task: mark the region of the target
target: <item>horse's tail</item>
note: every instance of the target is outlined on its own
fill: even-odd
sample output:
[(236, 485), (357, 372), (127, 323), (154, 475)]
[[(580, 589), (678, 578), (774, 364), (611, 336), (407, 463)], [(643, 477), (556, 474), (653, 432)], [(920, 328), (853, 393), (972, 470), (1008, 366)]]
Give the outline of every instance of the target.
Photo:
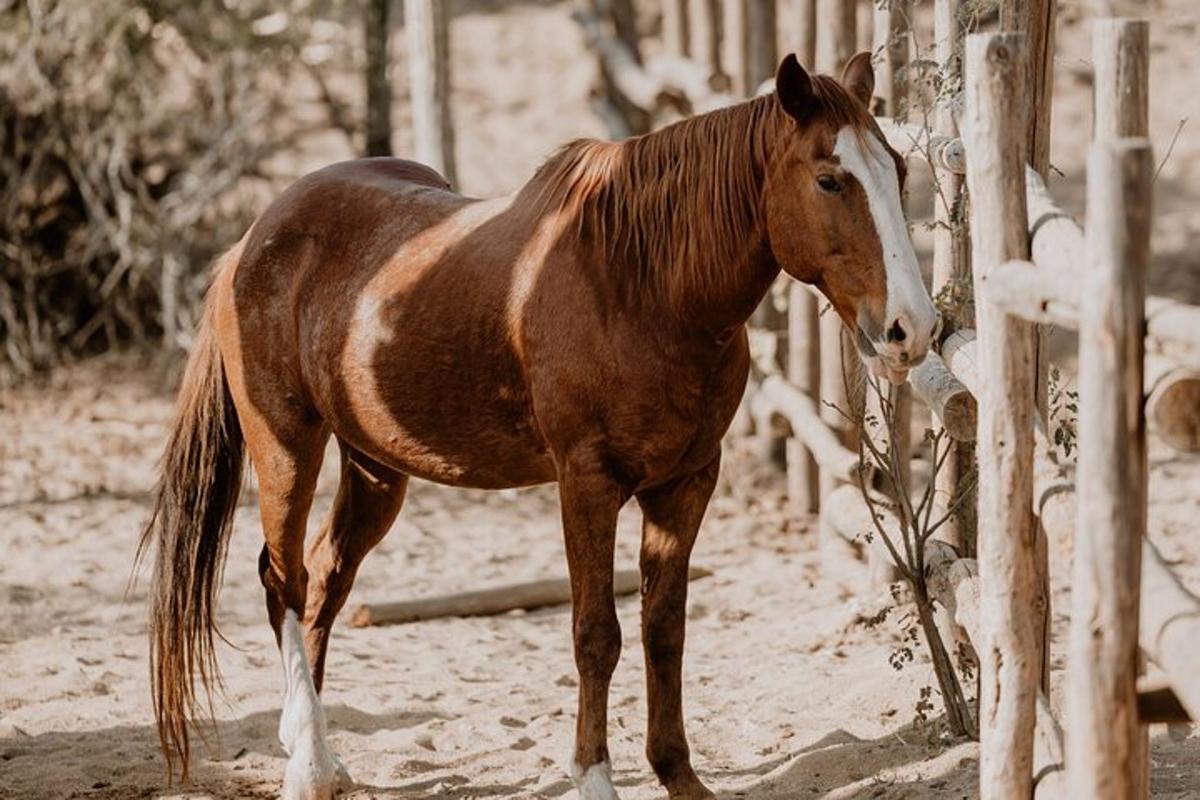
[[(138, 559), (153, 540), (157, 545), (152, 584), (149, 627), (151, 687), (161, 747), (171, 776), (178, 761), (181, 774), (186, 780), (189, 763), (188, 725), (200, 709), (195, 683), (197, 676), (204, 691), (204, 710), (212, 717), (212, 689), (222, 685), (214, 647), (216, 598), (242, 478), (244, 442), (214, 333), (213, 303), (210, 295), (186, 369), (168, 445), (161, 462), (153, 513), (143, 533), (138, 552)], [(231, 253), (217, 271), (235, 256)]]

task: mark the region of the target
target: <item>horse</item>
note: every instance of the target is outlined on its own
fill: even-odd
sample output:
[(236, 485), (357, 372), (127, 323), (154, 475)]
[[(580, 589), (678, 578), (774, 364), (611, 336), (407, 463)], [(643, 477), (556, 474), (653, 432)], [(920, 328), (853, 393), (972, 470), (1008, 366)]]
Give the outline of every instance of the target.
[[(217, 593), (246, 455), (257, 476), (264, 543), (258, 567), (286, 677), (278, 737), (288, 757), (281, 792), (286, 800), (330, 798), (350, 779), (326, 743), (321, 693), (329, 636), (363, 559), (397, 518), (411, 476), (460, 487), (498, 489), (557, 482), (571, 588), (574, 655), (579, 678), (572, 776), (583, 800), (614, 800), (606, 737), (608, 689), (622, 647), (613, 589), (615, 523), (621, 507), (635, 497), (644, 516), (640, 555), (642, 622), (648, 693), (647, 759), (672, 800), (714, 798), (692, 768), (680, 690), (689, 557), (718, 476), (721, 440), (745, 391), (750, 361), (745, 323), (782, 270), (826, 295), (869, 367), (897, 382), (925, 357), (941, 323), (921, 276), (900, 205), (905, 167), (867, 111), (875, 79), (867, 52), (849, 60), (839, 78), (809, 74), (792, 55), (782, 59), (772, 93), (619, 143), (580, 139), (561, 148), (514, 195), (481, 201), (456, 194), (436, 171), (406, 160), (366, 159), (335, 164), (301, 178), (283, 192), (217, 264), (185, 375), (141, 549), (156, 545), (150, 602), (151, 690), (169, 778), (189, 770), (189, 723), (200, 716), (219, 678), (214, 640)], [(306, 523), (328, 437), (341, 448), (340, 481), (329, 517), (306, 545)]]

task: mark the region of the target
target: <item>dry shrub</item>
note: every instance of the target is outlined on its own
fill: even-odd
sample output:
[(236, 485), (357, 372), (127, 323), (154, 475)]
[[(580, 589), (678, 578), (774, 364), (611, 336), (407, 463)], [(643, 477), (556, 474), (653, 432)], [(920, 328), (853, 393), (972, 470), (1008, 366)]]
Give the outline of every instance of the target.
[(169, 348), (186, 345), (207, 280), (207, 264), (241, 235), (272, 181), (266, 159), (307, 131), (286, 110), (292, 80), (313, 76), (312, 60), (299, 57), (312, 46), (313, 3), (223, 0), (0, 0), (0, 386), (75, 356), (110, 349), (124, 342), (162, 338)]

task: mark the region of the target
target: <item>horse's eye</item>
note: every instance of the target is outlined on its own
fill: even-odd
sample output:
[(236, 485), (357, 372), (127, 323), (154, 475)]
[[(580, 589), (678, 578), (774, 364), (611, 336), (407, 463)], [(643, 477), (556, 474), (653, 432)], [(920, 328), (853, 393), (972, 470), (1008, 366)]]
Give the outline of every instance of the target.
[(833, 175), (820, 175), (817, 179), (818, 186), (825, 192), (833, 194), (840, 192), (842, 188), (842, 184)]

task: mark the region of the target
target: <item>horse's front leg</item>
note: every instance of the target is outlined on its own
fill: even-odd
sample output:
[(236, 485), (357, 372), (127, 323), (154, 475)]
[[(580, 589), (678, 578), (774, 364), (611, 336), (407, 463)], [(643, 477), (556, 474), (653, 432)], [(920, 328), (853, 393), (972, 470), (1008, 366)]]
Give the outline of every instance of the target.
[(566, 550), (571, 583), (574, 653), (580, 680), (576, 738), (572, 772), (581, 800), (616, 800), (607, 745), (607, 708), (610, 680), (620, 655), (621, 633), (616, 613), (613, 589), (613, 565), (616, 522), (619, 508), (629, 496), (587, 457), (568, 457), (559, 464), (559, 481)]
[(647, 674), (649, 716), (646, 752), (648, 759), (672, 800), (698, 800), (715, 797), (697, 777), (692, 767), (684, 727), (681, 692), (681, 674), (684, 643), (689, 558), (705, 511), (716, 484), (719, 467), (719, 456), (699, 472), (637, 496), (644, 513), (643, 538), (640, 558), (643, 598), (642, 628)]

